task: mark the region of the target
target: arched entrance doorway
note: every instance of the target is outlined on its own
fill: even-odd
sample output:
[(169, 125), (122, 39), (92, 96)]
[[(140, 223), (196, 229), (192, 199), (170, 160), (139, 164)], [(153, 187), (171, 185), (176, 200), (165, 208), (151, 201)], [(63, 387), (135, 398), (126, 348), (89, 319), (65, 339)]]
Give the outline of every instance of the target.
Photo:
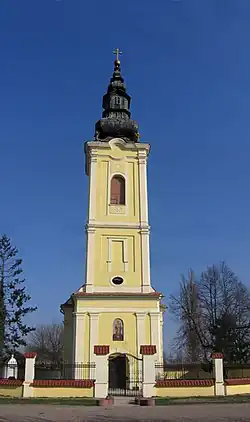
[(129, 355), (119, 353), (110, 355), (109, 360), (109, 387), (108, 391), (110, 395), (117, 396), (140, 396), (142, 393), (142, 359)]
[(128, 360), (126, 356), (127, 355), (118, 354), (120, 355), (111, 355), (109, 358), (109, 390), (126, 390), (127, 374)]

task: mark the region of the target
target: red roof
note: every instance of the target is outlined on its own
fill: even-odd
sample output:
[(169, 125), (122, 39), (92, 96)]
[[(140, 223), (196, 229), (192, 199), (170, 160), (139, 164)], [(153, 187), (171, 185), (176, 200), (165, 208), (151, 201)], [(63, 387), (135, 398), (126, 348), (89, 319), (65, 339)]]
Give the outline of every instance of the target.
[(37, 354), (36, 352), (26, 352), (28, 353), (24, 353), (24, 358), (34, 358), (38, 355)]
[(95, 345), (94, 348), (94, 354), (99, 355), (105, 355), (109, 354), (109, 345)]
[(143, 355), (152, 355), (156, 354), (156, 346), (154, 345), (141, 345), (140, 348), (140, 353)]
[(34, 380), (31, 386), (36, 387), (66, 387), (85, 388), (90, 388), (94, 386), (94, 380), (87, 379), (85, 380)]

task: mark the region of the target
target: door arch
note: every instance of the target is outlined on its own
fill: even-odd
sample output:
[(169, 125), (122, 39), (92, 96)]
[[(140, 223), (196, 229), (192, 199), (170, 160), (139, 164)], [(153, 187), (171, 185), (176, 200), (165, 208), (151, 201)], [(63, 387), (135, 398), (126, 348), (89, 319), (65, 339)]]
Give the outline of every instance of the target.
[(109, 360), (109, 389), (116, 390), (121, 390), (126, 389), (127, 376), (128, 360), (125, 354), (117, 354), (113, 355), (110, 355)]

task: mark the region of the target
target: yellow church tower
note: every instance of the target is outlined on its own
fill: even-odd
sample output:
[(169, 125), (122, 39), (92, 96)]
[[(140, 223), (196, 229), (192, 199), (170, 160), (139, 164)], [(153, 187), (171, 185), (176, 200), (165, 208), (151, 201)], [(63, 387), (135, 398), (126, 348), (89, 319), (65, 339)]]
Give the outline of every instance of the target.
[(86, 226), (86, 267), (85, 284), (63, 305), (65, 338), (64, 347), (64, 357), (68, 362), (95, 362), (94, 345), (109, 345), (110, 386), (122, 386), (127, 375), (129, 361), (141, 359), (140, 345), (156, 345), (156, 360), (160, 363), (163, 359), (163, 316), (164, 308), (161, 304), (162, 295), (152, 287), (150, 273), (150, 250), (149, 245), (150, 228), (148, 218), (147, 164), (151, 145), (139, 141), (138, 124), (131, 119), (130, 108), (131, 99), (127, 92), (121, 72), (118, 50), (114, 66), (114, 71), (106, 93), (103, 98), (103, 117), (96, 123), (95, 140), (85, 142), (86, 173), (89, 179), (88, 219)]

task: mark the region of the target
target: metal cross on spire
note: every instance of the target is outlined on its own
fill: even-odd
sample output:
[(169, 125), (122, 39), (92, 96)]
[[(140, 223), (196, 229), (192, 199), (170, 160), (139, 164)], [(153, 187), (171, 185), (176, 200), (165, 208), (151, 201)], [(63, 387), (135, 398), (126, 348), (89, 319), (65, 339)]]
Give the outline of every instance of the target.
[(116, 57), (116, 61), (119, 62), (120, 60), (119, 59), (119, 55), (122, 55), (123, 54), (122, 51), (121, 52), (119, 48), (116, 48), (113, 52), (114, 55), (115, 53)]

